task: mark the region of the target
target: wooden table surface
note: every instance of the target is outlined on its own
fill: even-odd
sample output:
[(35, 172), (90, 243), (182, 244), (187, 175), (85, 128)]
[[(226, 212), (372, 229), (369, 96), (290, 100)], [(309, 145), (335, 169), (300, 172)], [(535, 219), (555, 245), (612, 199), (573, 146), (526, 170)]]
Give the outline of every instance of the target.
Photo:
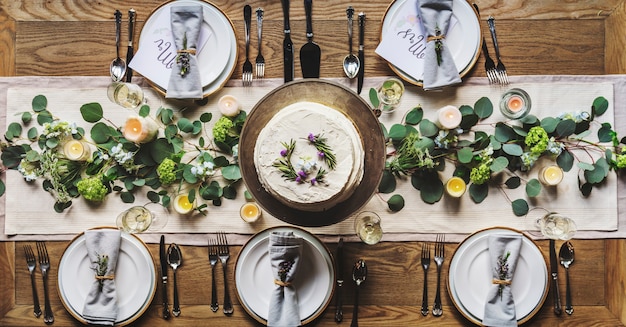
[[(496, 17), (501, 54), (510, 75), (590, 74), (626, 73), (626, 57), (622, 54), (626, 48), (623, 31), (626, 26), (626, 10), (624, 0), (562, 2), (558, 0), (525, 0), (496, 1), (476, 0), (481, 12), (481, 28), (489, 41), (486, 19), (490, 14)], [(106, 76), (115, 53), (113, 11), (118, 8), (125, 14), (132, 7), (137, 10), (139, 32), (148, 13), (162, 2), (153, 0), (123, 0), (101, 1), (75, 0), (0, 0), (0, 76)], [(421, 242), (384, 242), (375, 246), (353, 243), (346, 244), (346, 269), (359, 257), (369, 262), (370, 273), (361, 293), (360, 326), (397, 326), (421, 324), (427, 326), (461, 326), (472, 325), (454, 308), (447, 290), (443, 290), (443, 317), (421, 316), (419, 308), (421, 302), (423, 275), (418, 260)], [(626, 321), (626, 265), (622, 258), (626, 253), (626, 239), (574, 240), (577, 260), (570, 271), (575, 314), (557, 317), (552, 312), (551, 293), (538, 314), (526, 325), (534, 326), (622, 326)], [(342, 77), (341, 59), (347, 54), (345, 9), (349, 5), (367, 14), (365, 41), (366, 57), (366, 77), (393, 75), (393, 71), (373, 52), (380, 38), (381, 20), (390, 1), (318, 1), (313, 4), (314, 41), (322, 48), (321, 77)], [(166, 321), (160, 318), (160, 301), (158, 296), (143, 317), (136, 322), (136, 326), (258, 326), (245, 312), (234, 295), (232, 273), (229, 278), (236, 312), (230, 317), (209, 310), (210, 290), (205, 247), (184, 246), (185, 264), (178, 272), (183, 315)], [(22, 245), (31, 242), (0, 242), (0, 326), (44, 326), (42, 319), (33, 318), (29, 275), (23, 258)], [(282, 60), (283, 18), (280, 2), (275, 0), (244, 1), (264, 9), (263, 52), (267, 62), (266, 75), (270, 78), (282, 78)], [(227, 14), (235, 26), (240, 54), (233, 78), (239, 78), (244, 57), (242, 1), (214, 0), (215, 4)], [(291, 3), (292, 38), (296, 51), (305, 43), (305, 19), (302, 1)], [(56, 326), (81, 325), (65, 311), (57, 294), (56, 269), (52, 269), (50, 279), (51, 294)], [(350, 324), (354, 286), (348, 282), (344, 294), (344, 327)], [(57, 267), (59, 259), (68, 242), (48, 242), (53, 267)], [(334, 309), (332, 304), (314, 325), (321, 326), (339, 326), (333, 321)], [(482, 55), (468, 76), (485, 77)], [(428, 279), (431, 306), (437, 277), (432, 269)], [(252, 23), (251, 57), (256, 56), (256, 23)], [(295, 52), (296, 78), (301, 78), (298, 51)], [(447, 243), (445, 251), (449, 258), (458, 244)], [(150, 251), (158, 258), (158, 245), (149, 244)], [(38, 273), (39, 296), (43, 306), (42, 285)], [(547, 257), (547, 241), (538, 243)], [(126, 38), (126, 22), (124, 18), (122, 41)], [(221, 290), (221, 272), (218, 268), (218, 286)], [(560, 279), (563, 299), (565, 278)], [(233, 259), (241, 248), (233, 247)], [(228, 265), (232, 272), (235, 260)], [(337, 244), (328, 244), (332, 251)], [(444, 281), (448, 272), (444, 269)]]

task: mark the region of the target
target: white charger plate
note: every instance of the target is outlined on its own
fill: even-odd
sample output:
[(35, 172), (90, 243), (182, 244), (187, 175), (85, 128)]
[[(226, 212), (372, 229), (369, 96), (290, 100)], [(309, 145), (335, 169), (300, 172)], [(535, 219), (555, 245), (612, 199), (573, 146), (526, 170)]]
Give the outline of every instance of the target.
[(492, 283), (492, 278), (488, 244), (488, 235), (499, 234), (522, 234), (522, 243), (515, 273), (512, 280), (511, 289), (515, 303), (517, 320), (519, 324), (527, 321), (539, 310), (546, 298), (549, 287), (549, 281), (547, 265), (543, 254), (533, 241), (518, 231), (502, 227), (498, 227), (480, 231), (471, 235), (462, 242), (455, 252), (450, 262), (448, 288), (454, 304), (463, 315), (474, 323), (480, 325), (484, 316), (484, 307), (488, 291)]
[(246, 312), (262, 324), (267, 324), (270, 296), (275, 286), (269, 256), (269, 236), (271, 232), (291, 232), (304, 239), (301, 259), (298, 272), (293, 284), (297, 290), (300, 318), (303, 325), (312, 321), (323, 312), (331, 300), (335, 285), (335, 270), (331, 254), (325, 246), (318, 238), (302, 229), (291, 227), (275, 227), (257, 233), (245, 244), (238, 256), (235, 267), (235, 279), (237, 295)]
[[(140, 34), (139, 43), (139, 47), (148, 45), (142, 43), (142, 39), (148, 39), (145, 36), (157, 29), (163, 28), (155, 23), (158, 17), (165, 14), (169, 16), (170, 7), (184, 5), (202, 5), (204, 18), (203, 24), (203, 28), (211, 32), (211, 35), (207, 41), (200, 50), (197, 57), (201, 75), (201, 82), (203, 86), (203, 94), (205, 97), (220, 89), (227, 81), (230, 77), (233, 71), (236, 63), (238, 51), (236, 37), (232, 23), (226, 15), (221, 10), (210, 3), (202, 0), (173, 0), (163, 4), (153, 11), (147, 19)], [(167, 92), (165, 86), (152, 83), (156, 88), (163, 93)]]
[[(115, 280), (119, 311), (115, 324), (119, 326), (130, 324), (142, 315), (150, 305), (156, 291), (156, 269), (151, 254), (145, 244), (138, 238), (132, 234), (122, 233), (117, 265), (115, 273)], [(85, 242), (85, 234), (81, 233), (71, 241), (65, 250), (60, 261), (58, 271), (58, 291), (63, 304), (70, 314), (85, 325), (87, 321), (81, 316), (85, 300), (94, 281), (94, 272), (91, 267)], [(116, 229), (112, 227), (102, 227), (108, 229)]]
[[(482, 39), (482, 35), (478, 17), (472, 5), (467, 0), (453, 0), (452, 16), (456, 23), (446, 35), (446, 42), (452, 53), (457, 68), (461, 77), (468, 73), (476, 62), (480, 53), (480, 47)], [(393, 25), (396, 20), (407, 10), (405, 6), (415, 6), (415, 0), (395, 0), (388, 8), (383, 18), (381, 39)], [(394, 65), (389, 62), (389, 66), (404, 80), (415, 85), (422, 86), (423, 76), (411, 76), (406, 73)]]

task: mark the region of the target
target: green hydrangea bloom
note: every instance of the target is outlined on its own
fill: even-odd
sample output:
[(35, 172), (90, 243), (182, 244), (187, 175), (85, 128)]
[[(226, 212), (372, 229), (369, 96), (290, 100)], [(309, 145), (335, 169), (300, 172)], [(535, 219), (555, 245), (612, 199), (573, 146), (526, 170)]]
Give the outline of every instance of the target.
[(171, 159), (167, 158), (161, 162), (157, 168), (157, 174), (161, 183), (165, 185), (169, 185), (175, 181), (176, 177), (174, 170), (177, 164)]
[(233, 121), (229, 118), (225, 116), (222, 116), (215, 124), (213, 128), (213, 136), (215, 141), (220, 142), (225, 142), (227, 137), (228, 136), (230, 131), (234, 126), (234, 125)]
[(107, 188), (99, 177), (90, 177), (79, 181), (76, 186), (79, 194), (83, 196), (86, 200), (99, 202), (104, 200), (105, 197), (108, 192)]
[(626, 168), (626, 148), (625, 146), (622, 150), (622, 153), (617, 155), (616, 158), (616, 166), (619, 170), (620, 169)]
[(470, 181), (474, 184), (479, 185), (483, 184), (489, 180), (490, 179), (491, 171), (489, 165), (485, 163), (481, 163), (481, 164), (473, 168), (470, 172)]
[(525, 138), (525, 144), (530, 148), (530, 152), (536, 155), (540, 155), (545, 152), (548, 146), (549, 138), (547, 133), (543, 127), (539, 126), (536, 126), (531, 128)]

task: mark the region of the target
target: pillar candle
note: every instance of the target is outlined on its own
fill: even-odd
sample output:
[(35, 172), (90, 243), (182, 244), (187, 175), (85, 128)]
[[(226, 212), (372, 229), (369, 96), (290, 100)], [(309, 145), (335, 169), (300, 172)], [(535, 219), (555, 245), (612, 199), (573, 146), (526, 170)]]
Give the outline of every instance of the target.
[(129, 116), (124, 126), (123, 131), (123, 136), (129, 141), (136, 143), (146, 143), (152, 141), (156, 136), (157, 129), (156, 124), (149, 119), (144, 118), (139, 116)]
[(462, 115), (458, 108), (454, 106), (449, 105), (441, 108), (437, 111), (437, 124), (440, 128), (447, 129), (453, 129), (457, 128), (460, 124), (462, 120)]

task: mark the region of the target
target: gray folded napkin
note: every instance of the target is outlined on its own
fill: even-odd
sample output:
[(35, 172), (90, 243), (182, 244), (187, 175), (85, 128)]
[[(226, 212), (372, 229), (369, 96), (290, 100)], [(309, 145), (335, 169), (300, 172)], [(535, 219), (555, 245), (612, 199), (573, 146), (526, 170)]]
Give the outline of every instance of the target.
[(277, 327), (287, 327), (300, 326), (301, 324), (297, 294), (297, 290), (292, 283), (294, 281), (301, 255), (302, 239), (291, 232), (271, 232), (269, 240), (269, 252), (275, 287), (271, 295), (268, 316), (268, 326)]
[(424, 90), (436, 89), (455, 84), (460, 83), (461, 79), (452, 55), (447, 45), (445, 37), (445, 33), (447, 33), (452, 13), (453, 0), (416, 0), (418, 14), (420, 15), (424, 31), (427, 36), (427, 41), (424, 60), (424, 69), (423, 86)]
[(514, 299), (511, 290), (511, 284), (519, 256), (522, 240), (521, 234), (493, 234), (488, 236), (488, 242), (492, 277), (493, 283), (488, 292), (482, 324), (486, 326), (496, 326), (500, 327), (517, 326), (517, 322)]
[(114, 326), (117, 317), (118, 311), (115, 281), (115, 272), (121, 239), (121, 232), (118, 230), (106, 229), (98, 229), (85, 231), (85, 241), (91, 266), (94, 271), (94, 280), (85, 301), (82, 313), (83, 318), (90, 324)]
[(196, 56), (197, 42), (203, 20), (203, 11), (202, 6), (171, 6), (171, 25), (174, 41), (177, 51), (177, 59), (173, 64), (166, 94), (166, 98), (189, 99), (202, 99), (203, 92), (198, 64)]

